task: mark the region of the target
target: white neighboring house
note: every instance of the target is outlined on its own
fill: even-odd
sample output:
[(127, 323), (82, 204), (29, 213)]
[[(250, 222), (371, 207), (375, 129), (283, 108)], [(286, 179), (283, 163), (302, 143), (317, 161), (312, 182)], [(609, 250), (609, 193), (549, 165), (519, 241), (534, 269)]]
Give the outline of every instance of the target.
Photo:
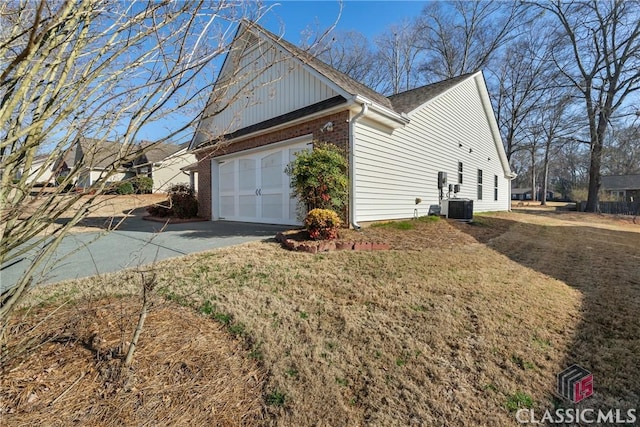
[(192, 153), (187, 151), (189, 143), (185, 143), (180, 145), (168, 144), (156, 144), (150, 148), (139, 158), (134, 161), (134, 167), (139, 175), (145, 175), (150, 176), (153, 180), (153, 193), (167, 192), (170, 187), (176, 184), (188, 184), (197, 192), (197, 184), (191, 182), (192, 179), (190, 171), (185, 169), (196, 161), (196, 156)]
[(34, 158), (28, 171), (23, 171), (15, 178), (20, 178), (26, 174), (27, 175), (26, 182), (27, 184), (50, 185), (55, 185), (53, 169), (53, 165), (50, 156), (45, 154), (46, 155), (39, 155)]
[[(315, 142), (334, 143), (348, 152), (350, 184), (348, 213), (351, 226), (358, 227), (361, 222), (409, 218), (437, 210), (452, 193), (448, 184), (459, 185), (458, 197), (473, 200), (475, 212), (508, 210), (510, 206), (510, 180), (514, 178), (506, 157), (482, 73), (476, 72), (387, 97), (363, 85), (254, 23), (242, 21), (214, 88), (212, 98), (194, 136), (190, 147), (198, 159), (200, 214), (211, 219), (286, 224), (299, 224), (295, 200), (291, 198), (290, 178), (283, 171), (299, 150), (311, 149)], [(439, 172), (447, 173), (448, 181), (442, 192), (438, 186)]]
[[(117, 182), (133, 178), (137, 176), (150, 176), (153, 180), (153, 192), (166, 192), (172, 185), (180, 183), (189, 183), (190, 175), (180, 169), (195, 162), (195, 155), (186, 151), (188, 143), (180, 145), (173, 144), (144, 142), (139, 145), (126, 147), (119, 143), (106, 141), (101, 141), (89, 138), (81, 138), (62, 155), (53, 168), (59, 175), (65, 175), (75, 168), (80, 168), (76, 186), (85, 189), (91, 186), (99, 179), (108, 176), (108, 182)], [(118, 168), (113, 168), (114, 163), (120, 159)]]

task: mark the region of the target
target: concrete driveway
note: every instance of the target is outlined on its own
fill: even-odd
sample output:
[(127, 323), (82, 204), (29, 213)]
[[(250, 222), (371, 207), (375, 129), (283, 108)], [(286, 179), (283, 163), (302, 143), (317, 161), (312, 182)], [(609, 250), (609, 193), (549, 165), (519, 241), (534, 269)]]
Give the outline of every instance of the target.
[[(36, 282), (43, 284), (113, 272), (132, 267), (149, 264), (155, 261), (202, 251), (271, 238), (278, 232), (292, 228), (287, 226), (230, 222), (212, 222), (208, 221), (177, 224), (171, 224), (161, 231), (164, 224), (156, 222), (142, 220), (140, 215), (128, 218), (113, 232), (88, 232), (72, 234), (65, 237), (52, 258), (49, 267), (37, 274)], [(27, 256), (19, 262), (3, 267), (0, 273), (0, 291), (3, 291), (15, 283), (28, 267), (32, 257)]]

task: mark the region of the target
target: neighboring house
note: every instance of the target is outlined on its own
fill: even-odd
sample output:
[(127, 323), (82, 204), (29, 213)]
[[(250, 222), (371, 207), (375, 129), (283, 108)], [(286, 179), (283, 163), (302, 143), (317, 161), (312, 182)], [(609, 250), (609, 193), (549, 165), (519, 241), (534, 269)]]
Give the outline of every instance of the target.
[[(531, 188), (512, 188), (511, 193), (511, 200), (518, 200), (523, 201), (528, 200), (532, 200), (532, 193)], [(554, 198), (555, 194), (553, 191), (548, 190), (547, 193), (546, 200), (550, 200)], [(538, 188), (537, 192), (537, 196), (536, 200), (542, 200), (542, 190)]]
[(609, 176), (601, 176), (601, 190), (606, 192), (620, 201), (635, 202), (640, 201), (640, 175), (613, 175)]
[(53, 176), (53, 165), (50, 156), (45, 154), (46, 155), (39, 155), (34, 158), (28, 171), (23, 170), (16, 178), (20, 178), (26, 174), (27, 176), (25, 183), (39, 185), (53, 185), (55, 184)]
[[(286, 224), (299, 224), (296, 200), (291, 198), (290, 179), (283, 171), (298, 151), (310, 149), (315, 141), (337, 144), (348, 152), (350, 184), (348, 215), (351, 225), (356, 227), (362, 222), (405, 218), (426, 214), (449, 194), (447, 185), (442, 193), (438, 187), (438, 172), (447, 172), (449, 184), (460, 184), (457, 197), (473, 199), (475, 211), (509, 210), (510, 204), (510, 181), (514, 176), (508, 164), (482, 73), (476, 72), (388, 97), (374, 91), (255, 24), (244, 20), (236, 35), (213, 91), (212, 98), (219, 101), (209, 103), (190, 146), (198, 158), (200, 214), (211, 219)], [(416, 198), (423, 202), (416, 206)]]
[(107, 182), (115, 182), (130, 178), (135, 175), (128, 170), (135, 156), (132, 152), (135, 148), (130, 146), (126, 147), (119, 143), (81, 137), (64, 152), (53, 168), (57, 176), (66, 176), (73, 170), (78, 168), (76, 186), (82, 188), (88, 188), (98, 180), (107, 177)]
[(187, 145), (163, 144), (144, 142), (138, 145), (132, 145), (126, 146), (119, 143), (86, 138), (81, 138), (64, 152), (53, 168), (58, 176), (67, 175), (73, 168), (80, 168), (75, 186), (87, 189), (98, 180), (107, 177), (107, 182), (117, 182), (130, 179), (136, 176), (150, 176), (153, 180), (153, 192), (165, 192), (173, 184), (190, 182), (188, 173), (182, 172), (180, 168), (191, 163), (195, 160), (195, 156), (187, 151)]
[[(151, 148), (146, 148), (141, 156), (134, 161), (134, 167), (138, 175), (145, 175), (150, 176), (153, 180), (153, 192), (167, 192), (172, 185), (179, 184), (190, 184), (190, 172), (183, 169), (194, 163), (196, 159), (194, 154), (187, 151), (189, 143), (185, 143), (180, 145), (170, 144), (151, 144)], [(197, 191), (197, 186), (193, 186), (194, 190)], [(147, 142), (143, 147), (150, 145)]]

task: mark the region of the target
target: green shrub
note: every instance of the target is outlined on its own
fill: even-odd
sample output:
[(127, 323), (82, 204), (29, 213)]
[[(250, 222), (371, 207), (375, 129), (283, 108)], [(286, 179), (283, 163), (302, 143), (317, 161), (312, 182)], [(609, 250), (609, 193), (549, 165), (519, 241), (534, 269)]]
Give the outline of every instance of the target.
[(314, 150), (298, 153), (295, 159), (287, 167), (285, 171), (291, 178), (291, 186), (295, 194), (305, 206), (307, 211), (318, 209), (331, 209), (339, 213), (346, 207), (348, 200), (348, 186), (347, 169), (348, 165), (345, 155), (341, 149), (331, 144), (314, 145)]
[(315, 240), (327, 239), (328, 240), (337, 238), (338, 234), (338, 230), (342, 222), (336, 212), (326, 209), (312, 209), (307, 215), (305, 219), (305, 226), (311, 238)]
[(133, 179), (132, 183), (134, 187), (136, 194), (151, 194), (153, 190), (153, 179), (149, 177), (145, 176), (137, 176)]
[(116, 189), (117, 194), (122, 195), (126, 195), (133, 194), (134, 192), (134, 187), (132, 183), (128, 181), (124, 181), (119, 183), (118, 182)]

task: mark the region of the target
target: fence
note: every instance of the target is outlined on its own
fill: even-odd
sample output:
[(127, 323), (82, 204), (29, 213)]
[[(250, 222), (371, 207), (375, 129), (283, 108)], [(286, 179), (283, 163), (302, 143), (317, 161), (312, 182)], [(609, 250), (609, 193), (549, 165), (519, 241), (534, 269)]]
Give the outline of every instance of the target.
[[(599, 202), (598, 207), (598, 211), (601, 213), (611, 214), (630, 215), (640, 215), (640, 202), (611, 201), (605, 202)], [(587, 201), (582, 201), (577, 204), (579, 212), (584, 212), (586, 207)]]

